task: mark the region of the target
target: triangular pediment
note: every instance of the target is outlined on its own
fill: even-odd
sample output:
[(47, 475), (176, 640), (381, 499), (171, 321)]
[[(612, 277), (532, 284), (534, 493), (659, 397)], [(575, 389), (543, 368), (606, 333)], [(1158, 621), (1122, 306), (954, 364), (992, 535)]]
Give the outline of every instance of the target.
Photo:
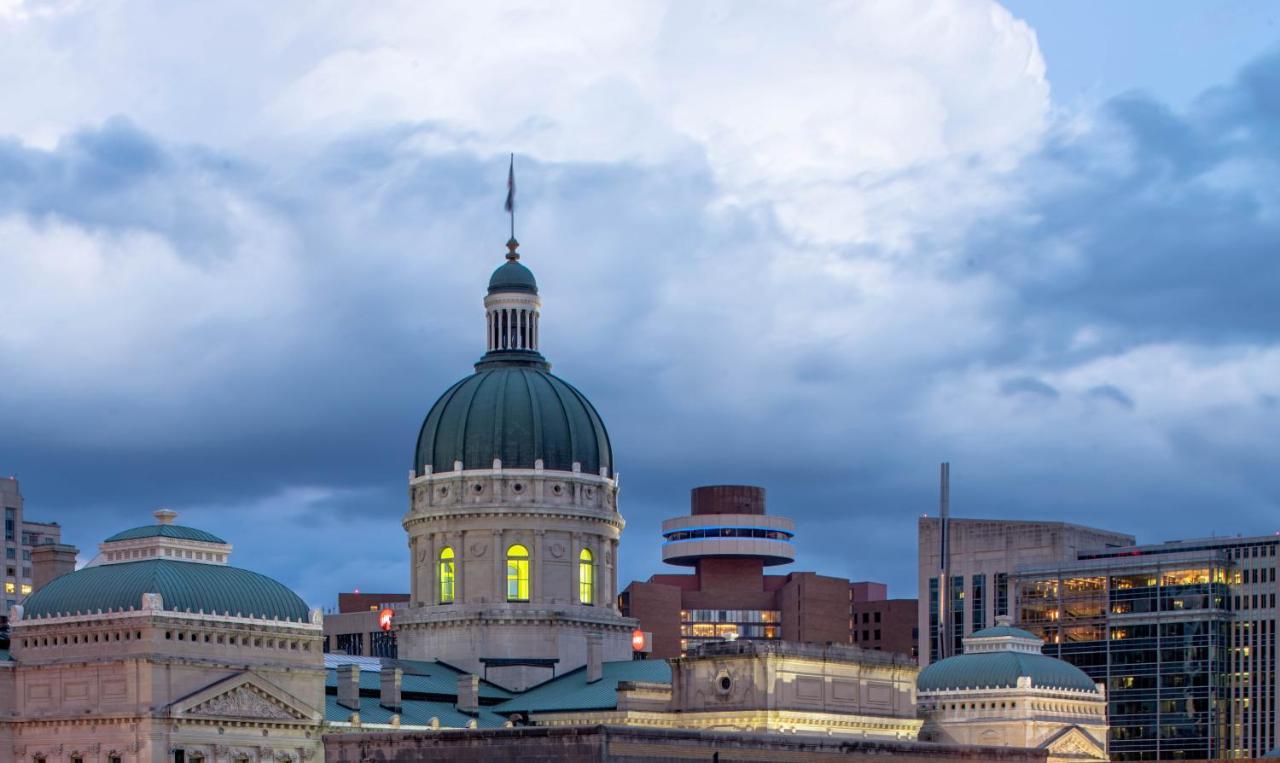
[(1044, 741), (1039, 747), (1049, 750), (1049, 761), (1082, 761), (1107, 760), (1105, 746), (1080, 726), (1071, 726), (1061, 730)]
[(178, 700), (170, 706), (170, 714), (175, 717), (196, 717), (230, 719), (249, 719), (280, 722), (319, 721), (319, 713), (307, 704), (271, 683), (257, 673), (247, 671), (222, 680)]

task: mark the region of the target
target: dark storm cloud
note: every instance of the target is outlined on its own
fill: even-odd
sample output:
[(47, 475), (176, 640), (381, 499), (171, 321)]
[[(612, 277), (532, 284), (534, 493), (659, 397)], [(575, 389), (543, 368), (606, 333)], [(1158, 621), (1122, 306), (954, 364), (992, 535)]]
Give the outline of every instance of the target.
[[(904, 328), (893, 320), (921, 311), (909, 298), (844, 327), (840, 311), (869, 299), (873, 285), (839, 283), (801, 256), (763, 203), (724, 207), (701, 156), (655, 165), (520, 162), (519, 239), (544, 296), (544, 348), (555, 369), (591, 397), (611, 429), (623, 483), (623, 578), (656, 573), (659, 520), (686, 511), (689, 487), (718, 481), (764, 484), (773, 510), (800, 520), (801, 569), (890, 581), (897, 596), (914, 591), (915, 518), (936, 508), (937, 461), (955, 461), (954, 503), (960, 515), (1059, 518), (1148, 533), (1147, 507), (1160, 506), (1162, 536), (1200, 533), (1206, 504), (1235, 531), (1260, 531), (1280, 487), (1265, 453), (1276, 451), (1274, 391), (1206, 410), (1169, 402), (1163, 410), (1110, 370), (1076, 381), (1069, 375), (1087, 364), (1152, 343), (1190, 347), (1271, 346), (1280, 332), (1276, 147), (1280, 145), (1280, 56), (1269, 56), (1180, 114), (1138, 94), (1111, 101), (1086, 132), (1064, 127), (1008, 178), (1021, 195), (1015, 207), (974, 223), (945, 285), (965, 296), (980, 282), (992, 290), (969, 332), (995, 336), (967, 351), (936, 341), (963, 318), (950, 314)], [(481, 349), (483, 284), (502, 256), (504, 157), (422, 149), (438, 126), (406, 125), (255, 159), (167, 143), (121, 118), (70, 136), (50, 151), (0, 144), (0, 218), (68, 224), (98, 235), (143, 230), (163, 238), (197, 283), (214, 283), (230, 264), (263, 261), (261, 301), (292, 300), (261, 323), (195, 320), (160, 350), (143, 336), (97, 379), (38, 384), (1, 400), (0, 470), (19, 473), (33, 516), (59, 518), (82, 549), (164, 504), (236, 542), (239, 563), (277, 575), (320, 604), (338, 588), (401, 589), (408, 583), (402, 530), (406, 473), (420, 420), (438, 393), (467, 371)], [(893, 260), (861, 243), (819, 253), (855, 265)], [(935, 252), (921, 252), (893, 274), (910, 278), (942, 268)], [(1157, 366), (1136, 373), (1178, 384), (1190, 373)], [(224, 303), (214, 289), (192, 301), (215, 316)], [(1186, 388), (1188, 398), (1215, 395), (1229, 379)], [(168, 363), (136, 366), (135, 357), (162, 350)], [(143, 393), (119, 381), (148, 373)], [(55, 344), (63, 335), (52, 321), (39, 326)], [(22, 376), (9, 357), (0, 362), (7, 379)]]

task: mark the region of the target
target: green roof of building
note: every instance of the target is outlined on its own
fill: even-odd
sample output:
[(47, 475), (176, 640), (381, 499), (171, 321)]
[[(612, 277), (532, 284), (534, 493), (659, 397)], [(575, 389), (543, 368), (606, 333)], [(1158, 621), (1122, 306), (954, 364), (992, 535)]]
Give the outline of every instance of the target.
[(1004, 625), (998, 625), (973, 632), (968, 638), (988, 638), (1011, 637), (1033, 640), (1039, 642), (1041, 641), (1040, 637), (1020, 628)]
[[(388, 659), (384, 659), (381, 666), (386, 669), (400, 667), (403, 671), (401, 687), (404, 695), (417, 695), (421, 698), (433, 698), (456, 697), (458, 677), (465, 673), (444, 663)], [(513, 693), (488, 681), (482, 680), (479, 687), (479, 697), (483, 700), (501, 700), (513, 697)], [(361, 670), (359, 674), (359, 684), (361, 691), (380, 692), (380, 672), (376, 670)], [(328, 667), (326, 674), (326, 687), (335, 691), (337, 686), (337, 667)]]
[(310, 615), (306, 603), (286, 586), (264, 575), (230, 566), (158, 559), (87, 567), (56, 578), (28, 597), (24, 603), (24, 617), (42, 617), (140, 609), (143, 593), (160, 593), (165, 611), (202, 612), (268, 619), (307, 621)]
[(178, 539), (223, 544), (227, 541), (204, 530), (171, 524), (153, 524), (134, 528), (117, 533), (107, 538), (105, 542), (110, 542), (140, 539), (154, 537), (166, 537)]
[(489, 293), (508, 291), (517, 291), (537, 293), (537, 284), (533, 274), (526, 266), (515, 260), (508, 260), (494, 271), (491, 277), (488, 289)]
[[(597, 474), (602, 467), (612, 471), (612, 447), (602, 419), (585, 396), (568, 383), (548, 372), (544, 366), (507, 358), (509, 353), (491, 353), (477, 365), (477, 372), (450, 387), (431, 408), (420, 431), (414, 461), (415, 472), (423, 473), (427, 464), (436, 472), (452, 471), (456, 462), (461, 461), (464, 469), (491, 469), (494, 459), (500, 459), (504, 468), (533, 468), (539, 458), (548, 470), (571, 471), (573, 463), (579, 463), (583, 472)], [(538, 353), (523, 353), (539, 359)]]
[(617, 686), (621, 681), (671, 683), (671, 668), (667, 660), (655, 660), (608, 661), (603, 664), (602, 679), (592, 683), (586, 682), (586, 668), (582, 667), (533, 687), (509, 701), (494, 706), (493, 710), (504, 715), (520, 712), (532, 713), (606, 709), (617, 708)]
[(920, 672), (916, 687), (921, 691), (936, 691), (990, 688), (1016, 688), (1019, 676), (1030, 676), (1033, 687), (1096, 691), (1095, 682), (1080, 669), (1064, 661), (1040, 654), (1011, 651), (997, 651), (957, 655), (929, 665)]
[[(432, 718), (437, 718), (443, 728), (465, 728), (474, 717), (479, 728), (496, 728), (504, 725), (507, 717), (494, 713), (491, 709), (484, 707), (474, 714), (459, 712), (454, 703), (444, 701), (402, 699), (399, 713), (401, 726), (429, 726)], [(378, 697), (361, 695), (359, 703), (361, 708), (357, 711), (338, 705), (336, 694), (326, 694), (325, 699), (325, 716), (327, 723), (348, 722), (353, 712), (359, 712), (361, 724), (389, 724), (395, 712), (382, 706)]]

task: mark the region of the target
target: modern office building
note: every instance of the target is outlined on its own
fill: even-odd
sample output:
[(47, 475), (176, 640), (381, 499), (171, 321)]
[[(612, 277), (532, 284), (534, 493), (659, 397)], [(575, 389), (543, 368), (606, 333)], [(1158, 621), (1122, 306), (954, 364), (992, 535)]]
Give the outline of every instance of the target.
[(5, 520), (3, 597), (5, 614), (13, 604), (21, 603), (33, 590), (32, 563), (32, 552), (36, 546), (47, 544), (58, 544), (61, 540), (61, 528), (57, 522), (40, 522), (26, 519), (24, 511), (24, 502), (17, 477), (0, 477), (0, 507), (3, 507)]
[[(1277, 684), (1276, 552), (1280, 536), (1206, 538), (1139, 546), (1127, 535), (1061, 523), (990, 520), (950, 519), (949, 575), (942, 572), (939, 519), (920, 519), (920, 586), (928, 602), (919, 615), (930, 647), (920, 655), (924, 664), (991, 617), (1010, 614), (1021, 627), (1045, 640), (1044, 653), (1070, 662), (1107, 687), (1110, 731), (1109, 752), (1114, 760), (1255, 758), (1278, 746), (1277, 715), (1280, 710), (1280, 688)], [(940, 590), (952, 593), (939, 601)]]
[(965, 519), (948, 519), (946, 523), (947, 554), (943, 554), (944, 531), (942, 518), (925, 516), (918, 521), (919, 599), (918, 628), (929, 646), (920, 650), (921, 666), (960, 653), (963, 638), (994, 623), (996, 617), (1012, 614), (1009, 576), (1021, 566), (1073, 561), (1086, 551), (1133, 546), (1134, 536), (1060, 522)]
[(726, 640), (780, 640), (809, 643), (857, 644), (869, 649), (911, 654), (915, 612), (913, 600), (887, 600), (884, 583), (859, 583), (806, 571), (767, 575), (765, 569), (794, 561), (794, 522), (788, 518), (765, 513), (765, 489), (756, 486), (720, 485), (699, 487), (691, 491), (691, 514), (663, 521), (663, 560), (671, 565), (693, 567), (693, 574), (660, 574), (629, 584), (618, 599), (622, 612), (639, 620), (641, 629), (652, 633), (653, 657), (675, 658), (703, 643)]
[(1016, 574), (1017, 610), (1022, 626), (1045, 640), (1045, 652), (1072, 662), (1109, 687), (1112, 757), (1116, 760), (1258, 757), (1277, 746), (1278, 689), (1276, 671), (1277, 630), (1276, 577), (1278, 536), (1188, 540), (1081, 554), (1077, 561), (1026, 567)]

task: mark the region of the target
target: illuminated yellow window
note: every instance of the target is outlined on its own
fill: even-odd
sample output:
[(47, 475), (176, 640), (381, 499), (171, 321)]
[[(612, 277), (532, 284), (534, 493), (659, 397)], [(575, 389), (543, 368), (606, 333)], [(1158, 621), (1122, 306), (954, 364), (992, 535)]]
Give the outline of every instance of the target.
[(583, 549), (580, 554), (579, 571), (579, 597), (582, 604), (591, 605), (594, 601), (594, 578), (595, 574), (592, 554), (589, 549)]
[(5, 583), (5, 589), (6, 593), (12, 594), (16, 592), (16, 584), (10, 581)]
[(439, 603), (444, 604), (453, 602), (455, 598), (455, 556), (452, 547), (444, 547), (439, 554), (438, 567), (439, 589)]
[(518, 544), (514, 544), (508, 548), (506, 553), (507, 565), (507, 601), (529, 601), (529, 553), (525, 546)]
[(21, 594), (25, 595), (29, 595), (32, 591), (32, 586), (29, 584), (23, 584), (20, 588)]

